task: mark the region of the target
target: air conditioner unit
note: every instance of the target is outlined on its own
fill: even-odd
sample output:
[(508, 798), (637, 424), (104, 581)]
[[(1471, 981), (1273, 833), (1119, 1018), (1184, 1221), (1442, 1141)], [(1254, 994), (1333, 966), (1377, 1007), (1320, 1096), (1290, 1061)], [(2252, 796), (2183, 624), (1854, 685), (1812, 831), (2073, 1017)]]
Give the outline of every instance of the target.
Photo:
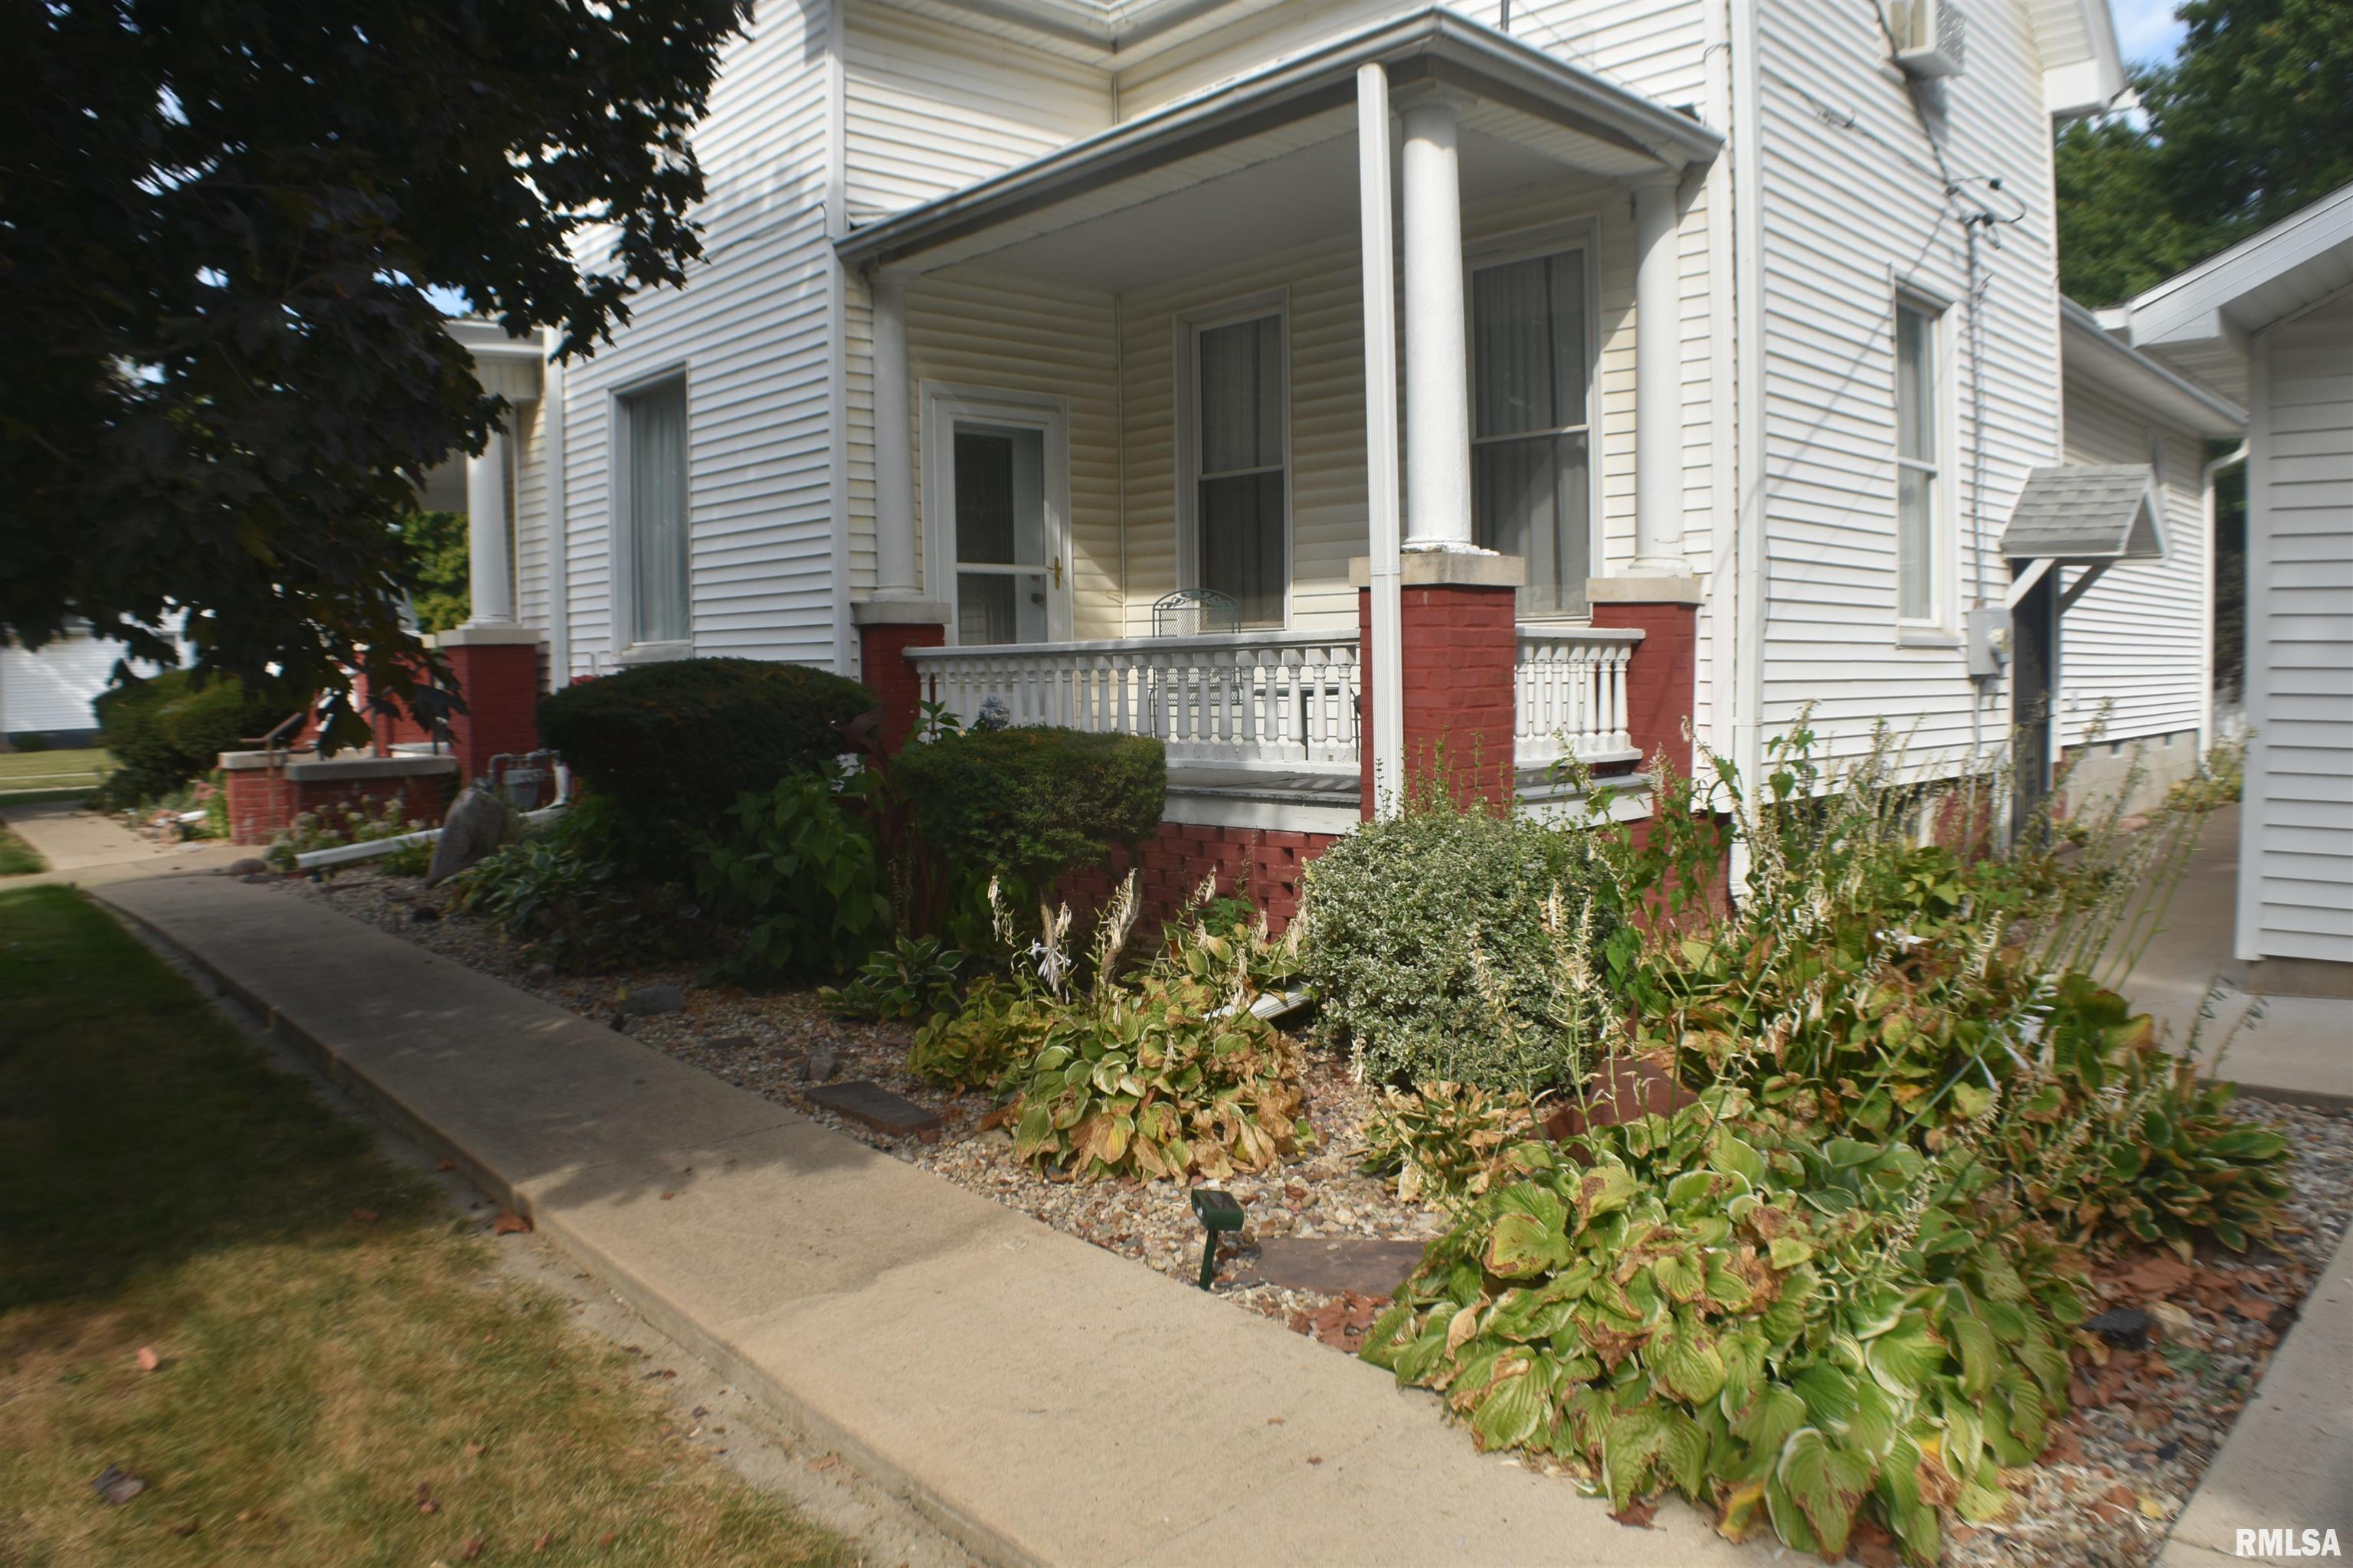
[(1960, 75), (1964, 69), (1965, 16), (1954, 0), (1886, 0), (1887, 21), (1894, 44), (1894, 59), (1900, 68), (1913, 77), (1946, 77)]

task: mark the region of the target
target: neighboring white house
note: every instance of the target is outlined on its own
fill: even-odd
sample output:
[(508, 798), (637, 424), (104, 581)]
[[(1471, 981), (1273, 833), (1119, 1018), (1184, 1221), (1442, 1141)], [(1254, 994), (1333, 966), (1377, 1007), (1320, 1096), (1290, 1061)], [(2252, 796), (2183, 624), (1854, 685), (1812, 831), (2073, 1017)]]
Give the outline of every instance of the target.
[[(80, 742), (95, 732), (98, 723), (92, 705), (112, 683), (113, 671), (125, 653), (121, 644), (76, 630), (36, 651), (0, 644), (0, 740), (29, 736)], [(133, 665), (142, 675), (153, 674), (155, 667), (138, 661)]]
[(2237, 917), (2237, 957), (2353, 964), (2353, 185), (2305, 208), (2112, 313), (2115, 326), (2134, 345), (2246, 402), (2249, 409), (2246, 705), (2253, 734), (2246, 771)]
[[(855, 671), (874, 627), (929, 620), (947, 649), (913, 658), (949, 694), (1005, 690), (1083, 722), (1166, 726), (1172, 710), (1126, 700), (1209, 668), (1261, 706), (1239, 731), (1189, 734), (1181, 760), (1330, 773), (1356, 800), (1358, 693), (1375, 715), (1383, 674), (1358, 667), (1356, 561), (1379, 583), (1388, 526), (1410, 557), (1492, 548), (1520, 560), (1520, 758), (1632, 757), (1618, 679), (1642, 633), (1597, 625), (1627, 601), (1689, 605), (1696, 623), (1687, 705), (1700, 737), (1754, 770), (1761, 746), (1808, 708), (1832, 747), (1852, 752), (1883, 717), (1939, 757), (2000, 756), (2014, 711), (1997, 623), (2016, 572), (2000, 539), (2031, 471), (2073, 462), (2147, 465), (2169, 562), (2118, 565), (2068, 612), (2057, 740), (2114, 697), (2113, 736), (2182, 747), (2206, 726), (2200, 438), (2227, 430), (2230, 405), (2065, 324), (2055, 281), (2052, 121), (2104, 108), (2125, 86), (2105, 0), (1919, 0), (1767, 5), (1727, 0), (1586, 0), (1424, 7), (1334, 0), (811, 0), (768, 8), (727, 60), (701, 132), (708, 255), (684, 291), (644, 297), (613, 346), (549, 376), (482, 468), (512, 472), (514, 601), (476, 620), (545, 636), (550, 680), (686, 653), (744, 653)], [(1190, 721), (1250, 705), (1187, 698)]]
[(2240, 442), (2246, 430), (2246, 411), (2235, 402), (2126, 342), (2073, 301), (2062, 301), (2063, 461), (2080, 465), (2147, 465), (2158, 497), (2163, 558), (2120, 563), (2107, 569), (2065, 613), (2055, 739), (2074, 758), (2072, 789), (2078, 797), (2115, 794), (2138, 764), (2139, 786), (2125, 804), (2136, 810), (2160, 800), (2167, 789), (2194, 770), (2215, 738), (2213, 647), (2214, 594), (2210, 445)]

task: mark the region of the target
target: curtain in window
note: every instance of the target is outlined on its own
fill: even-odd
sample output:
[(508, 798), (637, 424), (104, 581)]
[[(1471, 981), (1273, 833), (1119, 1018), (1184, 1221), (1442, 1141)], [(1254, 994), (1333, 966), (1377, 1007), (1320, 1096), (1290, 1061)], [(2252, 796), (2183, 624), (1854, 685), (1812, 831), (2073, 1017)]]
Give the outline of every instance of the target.
[(1479, 270), (1472, 280), (1473, 431), (1473, 525), (1478, 544), (1525, 559), (1528, 580), (1519, 598), (1522, 612), (1541, 615), (1583, 612), (1590, 560), (1587, 360), (1583, 252), (1570, 251)]
[(1283, 616), (1283, 556), (1286, 472), (1285, 413), (1282, 373), (1283, 317), (1276, 315), (1206, 330), (1198, 334), (1199, 479), (1196, 494), (1200, 586), (1229, 595), (1239, 603), (1243, 625), (1280, 625)]
[(673, 382), (622, 398), (627, 446), (628, 527), (631, 556), (632, 641), (639, 643), (689, 641), (691, 634), (686, 406), (683, 382)]

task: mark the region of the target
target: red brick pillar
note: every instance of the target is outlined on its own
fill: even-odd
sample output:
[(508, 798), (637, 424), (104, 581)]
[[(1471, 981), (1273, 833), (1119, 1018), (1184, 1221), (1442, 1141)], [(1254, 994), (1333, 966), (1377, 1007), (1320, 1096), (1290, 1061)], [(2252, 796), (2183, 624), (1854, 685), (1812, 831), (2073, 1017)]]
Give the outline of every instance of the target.
[(535, 714), (540, 694), (540, 632), (525, 628), (462, 627), (437, 635), (436, 643), (447, 659), (467, 712), (452, 715), (453, 752), (460, 763), (460, 786), (487, 776), (491, 758), (503, 753), (528, 753), (539, 747)]
[[(1524, 578), (1524, 563), (1514, 556), (1414, 551), (1402, 556), (1401, 632), (1405, 772), (1410, 788), (1419, 789), (1442, 768), (1451, 794), (1459, 803), (1483, 800), (1500, 808), (1514, 794), (1516, 589)], [(1366, 559), (1352, 562), (1352, 577), (1358, 588), (1361, 679), (1365, 693), (1360, 726), (1362, 810), (1366, 818), (1374, 814), (1372, 688), (1375, 654)]]
[(1698, 579), (1688, 576), (1630, 577), (1593, 579), (1588, 585), (1595, 627), (1640, 628), (1645, 634), (1628, 664), (1628, 727), (1631, 745), (1640, 750), (1646, 764), (1662, 750), (1681, 773), (1690, 775), (1694, 748), (1684, 731), (1694, 709), (1696, 673), (1696, 621), (1701, 595)]
[(885, 715), (881, 742), (889, 751), (896, 751), (915, 726), (925, 694), (914, 662), (904, 656), (908, 649), (944, 645), (947, 607), (935, 601), (874, 599), (853, 606), (853, 617), (859, 628), (861, 679), (880, 698)]

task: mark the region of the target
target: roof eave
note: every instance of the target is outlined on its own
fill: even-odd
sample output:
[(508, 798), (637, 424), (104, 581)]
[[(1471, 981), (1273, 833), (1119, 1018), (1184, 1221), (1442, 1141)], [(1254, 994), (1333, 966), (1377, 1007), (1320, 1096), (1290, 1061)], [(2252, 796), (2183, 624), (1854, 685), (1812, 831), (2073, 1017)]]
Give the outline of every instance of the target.
[(2219, 439), (2242, 435), (2248, 422), (2248, 410), (2117, 338), (2088, 308), (2062, 296), (2063, 366), (2069, 355), (2079, 355), (2135, 383), (2134, 395), (2158, 413), (2171, 415), (2179, 424), (2200, 434)]
[(1722, 132), (1442, 7), (1430, 6), (1400, 19), (1364, 29), (1086, 138), (980, 182), (852, 230), (835, 242), (839, 258), (850, 266), (886, 264), (990, 220), (1051, 202), (1057, 190), (1152, 166), (1221, 122), (1269, 116), (1285, 109), (1353, 98), (1355, 72), (1367, 62), (1394, 68), (1419, 61), (1476, 90), (1479, 83), (1606, 124), (1628, 143), (1676, 170), (1712, 159), (1724, 144)]

